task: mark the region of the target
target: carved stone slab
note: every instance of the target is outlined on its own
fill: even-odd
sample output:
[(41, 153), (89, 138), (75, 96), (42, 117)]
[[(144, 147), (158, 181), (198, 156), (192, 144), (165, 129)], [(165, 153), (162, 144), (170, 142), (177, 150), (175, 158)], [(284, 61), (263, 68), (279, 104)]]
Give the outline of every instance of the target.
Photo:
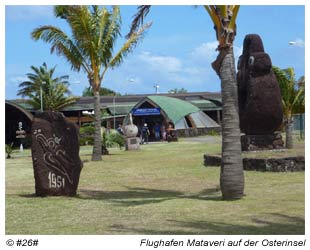
[(35, 184), (36, 196), (57, 195), (72, 196), (76, 195), (76, 191), (78, 186), (82, 163), (79, 156), (79, 134), (77, 126), (73, 123), (65, 118), (63, 114), (58, 112), (42, 112), (34, 117), (32, 124), (32, 147), (31, 145)]

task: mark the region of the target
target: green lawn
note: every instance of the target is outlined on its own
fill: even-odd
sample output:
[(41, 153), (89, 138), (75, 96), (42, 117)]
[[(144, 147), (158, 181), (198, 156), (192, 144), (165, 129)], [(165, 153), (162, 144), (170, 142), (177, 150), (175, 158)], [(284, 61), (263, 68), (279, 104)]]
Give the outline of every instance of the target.
[(111, 155), (105, 156), (103, 162), (91, 162), (91, 147), (81, 147), (81, 157), (84, 162), (77, 197), (54, 197), (38, 198), (34, 196), (34, 182), (32, 164), (29, 150), (24, 151), (23, 155), (16, 151), (11, 159), (6, 160), (6, 234), (135, 234), (222, 234), (226, 235), (237, 234), (281, 234), (305, 234), (305, 179), (304, 172), (288, 173), (254, 172), (245, 172), (245, 191), (246, 195), (242, 200), (234, 201), (222, 201), (219, 186), (219, 167), (208, 168), (203, 166), (203, 154), (207, 152), (211, 154), (220, 152), (220, 139), (210, 144), (199, 142), (181, 141), (174, 143), (164, 143), (143, 145), (141, 151), (121, 151), (116, 148), (110, 150)]

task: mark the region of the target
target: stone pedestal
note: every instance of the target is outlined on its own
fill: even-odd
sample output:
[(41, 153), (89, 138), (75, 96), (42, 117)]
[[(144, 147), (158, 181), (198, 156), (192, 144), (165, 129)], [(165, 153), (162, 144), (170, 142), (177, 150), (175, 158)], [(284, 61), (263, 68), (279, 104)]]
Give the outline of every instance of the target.
[(131, 138), (126, 138), (126, 150), (139, 150), (140, 148), (140, 138), (138, 137), (129, 137)]
[(31, 146), (35, 183), (35, 191), (37, 196), (57, 195), (72, 196), (76, 195), (76, 191), (78, 186), (82, 163), (79, 156), (79, 134), (77, 126), (72, 122), (66, 119), (62, 113), (54, 112), (44, 112), (35, 116), (32, 122), (32, 146)]
[(280, 133), (272, 133), (274, 134), (262, 135), (242, 135), (241, 138), (241, 145), (242, 151), (251, 151), (262, 150), (283, 149), (284, 147), (284, 142)]

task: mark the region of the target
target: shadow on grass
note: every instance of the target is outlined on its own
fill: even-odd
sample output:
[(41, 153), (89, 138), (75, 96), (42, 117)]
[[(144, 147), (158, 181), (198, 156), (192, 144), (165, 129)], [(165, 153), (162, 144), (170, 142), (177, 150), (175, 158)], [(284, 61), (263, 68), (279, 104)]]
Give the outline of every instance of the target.
[(34, 193), (30, 194), (22, 194), (18, 195), (19, 197), (26, 198), (38, 198), (36, 197), (43, 198), (40, 196), (38, 196)]
[(186, 234), (191, 235), (195, 234), (196, 235), (305, 235), (305, 222), (304, 218), (285, 215), (283, 214), (272, 214), (266, 214), (265, 219), (255, 219), (251, 220), (256, 224), (250, 225), (236, 225), (228, 223), (201, 221), (187, 221), (169, 220), (167, 225), (162, 225), (163, 228), (167, 227), (174, 229), (170, 230), (154, 230), (150, 228), (132, 228), (121, 225), (112, 225), (111, 230), (119, 234), (135, 234), (158, 235), (182, 235)]
[(128, 189), (125, 191), (109, 191), (91, 190), (83, 189), (79, 190), (79, 194), (75, 198), (84, 199), (109, 200), (122, 206), (132, 206), (143, 205), (153, 203), (157, 203), (174, 199), (193, 199), (204, 200), (221, 201), (222, 199), (221, 195), (218, 192), (220, 191), (216, 188), (210, 189), (205, 189), (200, 192), (196, 194), (186, 194), (182, 192), (178, 191), (170, 190), (152, 189), (144, 188), (135, 188), (125, 187)]

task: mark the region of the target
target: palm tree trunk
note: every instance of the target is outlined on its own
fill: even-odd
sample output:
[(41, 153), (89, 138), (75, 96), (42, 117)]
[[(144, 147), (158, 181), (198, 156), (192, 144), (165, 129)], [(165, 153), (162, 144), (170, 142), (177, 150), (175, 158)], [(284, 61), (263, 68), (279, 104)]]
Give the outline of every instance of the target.
[(95, 121), (95, 127), (94, 140), (94, 144), (92, 156), (92, 161), (98, 161), (102, 160), (102, 151), (101, 146), (102, 148), (101, 131), (101, 112), (100, 105), (101, 107), (100, 100), (100, 96), (99, 91), (95, 91), (94, 94), (94, 101)]
[(286, 148), (291, 149), (293, 148), (293, 119), (292, 117), (288, 117), (286, 124)]
[(243, 166), (241, 156), (240, 130), (239, 126), (238, 97), (236, 77), (236, 72), (234, 62), (233, 50), (231, 47), (223, 59), (220, 69), (220, 76), (221, 80), (223, 113), (222, 130), (222, 158), (220, 183), (223, 199), (228, 200), (239, 199), (243, 197), (244, 191), (244, 181)]

